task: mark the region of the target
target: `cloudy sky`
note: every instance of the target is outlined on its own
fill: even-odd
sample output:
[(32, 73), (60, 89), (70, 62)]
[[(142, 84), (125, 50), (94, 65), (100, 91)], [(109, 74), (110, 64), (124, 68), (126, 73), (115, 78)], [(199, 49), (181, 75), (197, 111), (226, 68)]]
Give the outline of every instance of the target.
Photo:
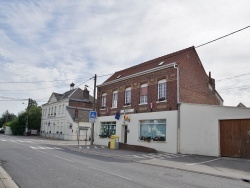
[(86, 84), (93, 88), (93, 75), (97, 74), (97, 84), (101, 84), (109, 75), (119, 70), (192, 46), (197, 46), (246, 27), (246, 29), (217, 41), (203, 46), (196, 49), (207, 73), (212, 71), (212, 77), (216, 79), (216, 88), (224, 100), (224, 106), (236, 106), (240, 101), (250, 108), (250, 87), (249, 83), (250, 79), (250, 23), (250, 0), (211, 0), (207, 1), (193, 0), (98, 0), (0, 0), (0, 115), (7, 110), (16, 114), (26, 108), (28, 102), (18, 100), (31, 98), (37, 101), (39, 105), (45, 103), (53, 92), (62, 93), (68, 90), (71, 82), (82, 88)]

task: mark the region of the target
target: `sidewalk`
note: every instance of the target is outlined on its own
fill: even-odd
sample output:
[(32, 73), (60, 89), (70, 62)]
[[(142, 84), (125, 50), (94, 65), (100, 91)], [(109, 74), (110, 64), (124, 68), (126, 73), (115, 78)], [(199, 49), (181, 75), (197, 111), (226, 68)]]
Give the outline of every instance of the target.
[[(102, 149), (94, 150), (96, 149), (91, 149), (87, 150), (84, 146), (80, 147), (71, 145), (70, 147), (69, 145), (64, 147), (74, 151), (85, 153), (107, 157), (121, 158), (127, 160), (139, 163), (164, 167), (192, 172), (205, 174), (208, 175), (215, 176), (232, 179), (243, 181), (250, 183), (250, 159), (231, 158), (221, 157), (223, 158), (218, 157), (214, 157), (193, 155), (187, 155), (174, 158), (167, 158), (161, 159), (161, 157), (157, 157), (157, 154), (152, 154), (148, 156), (150, 158), (145, 159), (135, 158), (131, 158), (131, 156), (138, 155), (142, 155), (144, 156), (148, 154), (143, 152), (123, 150), (119, 149), (120, 150), (112, 150), (106, 147)], [(157, 153), (160, 154), (161, 152)]]
[(14, 181), (12, 179), (2, 167), (0, 164), (0, 188), (18, 188), (18, 187)]

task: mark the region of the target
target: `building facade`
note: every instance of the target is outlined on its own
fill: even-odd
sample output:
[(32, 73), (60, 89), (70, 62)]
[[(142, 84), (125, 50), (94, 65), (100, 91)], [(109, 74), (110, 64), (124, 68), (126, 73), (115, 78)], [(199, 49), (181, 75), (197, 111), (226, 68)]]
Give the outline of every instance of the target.
[(65, 140), (77, 140), (78, 130), (78, 124), (80, 128), (80, 140), (88, 140), (91, 134), (90, 131), (91, 123), (89, 123), (89, 113), (93, 108), (93, 97), (89, 95), (89, 92), (86, 87), (84, 90), (79, 88), (73, 89), (74, 85), (71, 84), (71, 89), (63, 94), (52, 93), (47, 103), (42, 106), (42, 112), (41, 129), (40, 135), (47, 137), (60, 139)]
[(205, 71), (194, 47), (191, 47), (186, 49), (154, 59), (115, 73), (103, 83), (98, 86), (97, 99), (97, 108), (98, 118), (95, 124), (95, 144), (108, 144), (110, 135), (117, 134), (120, 138), (120, 142), (137, 145), (152, 147), (159, 150), (173, 153), (177, 153), (177, 140), (179, 128), (178, 117), (179, 104), (184, 103), (204, 104), (215, 105), (223, 105), (223, 100), (215, 89), (215, 80), (211, 78), (211, 74), (207, 75)]

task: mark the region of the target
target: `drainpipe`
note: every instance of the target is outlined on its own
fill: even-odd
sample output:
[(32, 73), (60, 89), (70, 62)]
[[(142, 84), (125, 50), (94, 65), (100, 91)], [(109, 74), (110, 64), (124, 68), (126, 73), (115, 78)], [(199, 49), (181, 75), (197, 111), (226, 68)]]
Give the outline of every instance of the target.
[(177, 153), (180, 153), (180, 105), (181, 107), (179, 96), (180, 98), (179, 91), (179, 69), (177, 64), (175, 62), (174, 67), (176, 69), (177, 73), (177, 105), (178, 109), (177, 120)]

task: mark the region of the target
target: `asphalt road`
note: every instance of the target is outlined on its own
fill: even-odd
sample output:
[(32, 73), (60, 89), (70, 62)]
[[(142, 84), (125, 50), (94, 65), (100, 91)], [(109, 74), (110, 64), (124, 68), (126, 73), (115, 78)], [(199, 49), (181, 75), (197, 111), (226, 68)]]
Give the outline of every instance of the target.
[(125, 188), (155, 187), (159, 188), (174, 187), (215, 187), (236, 188), (234, 187), (244, 188), (249, 187), (249, 184), (239, 181), (210, 176), (178, 170), (154, 166), (142, 164), (119, 158), (102, 157), (103, 156), (77, 152), (72, 151), (58, 145), (52, 145), (42, 139), (26, 137), (19, 137), (0, 135), (0, 160), (3, 164), (3, 168), (7, 171), (19, 187), (24, 188), (70, 188), (68, 187), (76, 188), (81, 187), (92, 188), (97, 188), (101, 187), (106, 188), (118, 187)]

